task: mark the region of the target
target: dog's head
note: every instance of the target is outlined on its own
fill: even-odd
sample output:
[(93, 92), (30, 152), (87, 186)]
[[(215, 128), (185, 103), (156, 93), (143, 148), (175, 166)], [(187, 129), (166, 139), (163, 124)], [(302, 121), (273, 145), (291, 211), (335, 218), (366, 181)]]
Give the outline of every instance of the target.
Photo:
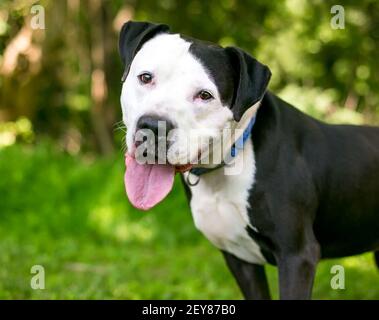
[(175, 128), (168, 137), (166, 152), (168, 162), (174, 165), (184, 164), (196, 161), (203, 154), (207, 153), (211, 142), (220, 141), (222, 130), (226, 128), (234, 128), (236, 123), (240, 121), (246, 111), (262, 99), (267, 87), (271, 74), (268, 68), (240, 49), (233, 47), (222, 48), (216, 44), (185, 38), (178, 34), (171, 34), (167, 25), (131, 21), (124, 24), (121, 31), (119, 43), (120, 54), (125, 67), (121, 99), (123, 119), (128, 130), (126, 142), (129, 153), (134, 153), (141, 139), (136, 133), (139, 129), (150, 129), (157, 134), (157, 127), (160, 123), (166, 126), (166, 133)]

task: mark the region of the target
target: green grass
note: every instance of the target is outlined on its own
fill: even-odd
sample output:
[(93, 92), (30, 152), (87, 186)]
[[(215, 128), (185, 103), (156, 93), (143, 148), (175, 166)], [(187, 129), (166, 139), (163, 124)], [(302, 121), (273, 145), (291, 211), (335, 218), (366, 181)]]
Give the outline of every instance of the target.
[[(180, 182), (176, 181), (175, 189), (164, 202), (149, 212), (139, 212), (131, 207), (125, 195), (123, 183), (124, 164), (121, 153), (105, 159), (92, 159), (88, 157), (73, 157), (59, 152), (45, 144), (34, 147), (11, 146), (0, 151), (0, 298), (5, 299), (224, 299), (242, 299), (241, 295), (220, 254), (194, 227)], [(314, 299), (379, 299), (379, 274), (374, 266), (372, 256), (368, 254), (359, 257), (323, 262), (319, 265), (314, 292)], [(346, 289), (338, 291), (330, 289), (330, 268), (334, 263), (345, 266)], [(37, 264), (45, 267), (46, 287), (43, 291), (30, 288), (31, 267)], [(267, 267), (273, 296), (277, 297), (277, 275), (275, 267)]]

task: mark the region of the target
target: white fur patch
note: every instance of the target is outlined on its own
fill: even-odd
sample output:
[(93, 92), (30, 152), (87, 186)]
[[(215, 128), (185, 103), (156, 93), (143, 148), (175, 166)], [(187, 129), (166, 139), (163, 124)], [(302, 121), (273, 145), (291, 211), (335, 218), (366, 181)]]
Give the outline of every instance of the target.
[[(233, 122), (233, 115), (228, 106), (223, 106), (217, 87), (202, 64), (189, 51), (191, 43), (186, 41), (176, 34), (160, 34), (145, 43), (136, 55), (132, 62), (129, 73), (122, 87), (121, 100), (123, 115), (123, 120), (128, 130), (126, 142), (129, 150), (133, 150), (133, 138), (136, 128), (136, 123), (141, 116), (153, 114), (164, 117), (172, 121), (181, 132), (167, 151), (168, 158), (173, 165), (187, 163), (198, 157), (198, 144), (189, 144), (189, 148), (180, 148), (184, 145), (188, 145), (187, 140), (191, 131), (197, 130), (198, 136), (193, 139), (201, 139), (208, 142), (210, 137), (217, 138), (225, 127), (230, 127)], [(141, 85), (137, 76), (144, 72), (149, 72), (154, 75), (153, 85)], [(199, 91), (205, 89), (212, 93), (214, 100), (204, 101), (194, 98)]]
[(249, 205), (248, 200), (249, 191), (253, 186), (255, 178), (255, 159), (251, 140), (247, 140), (245, 144), (243, 154), (238, 154), (235, 161), (243, 161), (243, 172), (238, 175), (225, 175), (222, 168), (201, 176), (198, 185), (191, 187), (192, 196), (190, 205), (195, 225), (207, 238), (211, 242), (218, 248), (228, 252), (245, 261), (257, 264), (264, 264), (266, 261), (261, 252), (259, 247), (256, 243), (249, 235), (246, 230), (247, 225), (256, 230), (249, 220), (247, 209)]

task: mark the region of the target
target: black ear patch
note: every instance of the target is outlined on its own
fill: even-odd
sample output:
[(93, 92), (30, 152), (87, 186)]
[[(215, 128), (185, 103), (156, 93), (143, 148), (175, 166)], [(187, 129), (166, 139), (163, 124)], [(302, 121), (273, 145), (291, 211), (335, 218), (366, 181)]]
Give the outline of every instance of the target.
[(224, 48), (215, 44), (203, 41), (182, 37), (186, 40), (192, 42), (189, 52), (197, 58), (201, 63), (215, 83), (221, 98), (223, 104), (230, 106), (233, 102), (234, 90), (234, 82), (233, 71), (228, 61), (229, 60)]
[(235, 121), (239, 121), (246, 110), (264, 97), (271, 75), (271, 71), (267, 66), (262, 64), (239, 48), (233, 47), (226, 47), (225, 51), (229, 57), (229, 61), (234, 71), (234, 95), (231, 107)]
[(262, 64), (239, 48), (233, 47), (223, 48), (215, 44), (181, 36), (186, 40), (192, 42), (189, 50), (203, 65), (217, 86), (222, 102), (230, 107), (233, 113), (234, 120), (238, 122), (246, 110), (257, 102), (262, 99), (266, 91), (271, 75), (269, 68)]
[(125, 68), (122, 80), (123, 82), (127, 76), (133, 59), (139, 50), (145, 42), (152, 38), (159, 33), (165, 32), (169, 32), (169, 26), (162, 24), (155, 24), (147, 22), (141, 22), (127, 21), (123, 26), (120, 33), (119, 42), (119, 51)]

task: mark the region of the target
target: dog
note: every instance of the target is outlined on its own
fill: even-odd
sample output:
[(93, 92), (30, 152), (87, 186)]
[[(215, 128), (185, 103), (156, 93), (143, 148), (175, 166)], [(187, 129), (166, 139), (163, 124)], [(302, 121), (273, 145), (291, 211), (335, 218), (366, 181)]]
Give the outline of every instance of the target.
[[(129, 21), (123, 25), (119, 40), (119, 48), (124, 68), (121, 101), (123, 120), (127, 128), (126, 143), (127, 147), (125, 183), (129, 199), (137, 208), (148, 210), (164, 198), (171, 189), (175, 173), (180, 172), (188, 198), (195, 225), (213, 245), (220, 249), (245, 298), (250, 299), (271, 299), (264, 267), (266, 263), (277, 265), (279, 275), (279, 293), (281, 299), (310, 299), (316, 267), (320, 259), (349, 256), (372, 251), (379, 266), (379, 128), (370, 126), (332, 125), (321, 122), (301, 112), (266, 89), (271, 76), (270, 69), (237, 47), (223, 47), (170, 32), (168, 25)], [(156, 134), (153, 146), (158, 144), (162, 137), (158, 124), (163, 122), (167, 128), (162, 138), (168, 137), (167, 131), (181, 129), (164, 144), (163, 155), (157, 156), (159, 146), (151, 153), (154, 161), (169, 159), (168, 164), (151, 163), (141, 164), (134, 157), (143, 140), (137, 139), (137, 132), (147, 129)], [(220, 132), (226, 128), (242, 130), (242, 134), (234, 137), (230, 143), (220, 148), (231, 150), (233, 163), (239, 163), (242, 170), (239, 174), (226, 174), (225, 170), (232, 162), (213, 163), (210, 146), (221, 141)], [(190, 131), (197, 129), (196, 138), (206, 138), (211, 143), (201, 144), (190, 143), (183, 147)], [(209, 164), (193, 164), (204, 154), (211, 155)]]

